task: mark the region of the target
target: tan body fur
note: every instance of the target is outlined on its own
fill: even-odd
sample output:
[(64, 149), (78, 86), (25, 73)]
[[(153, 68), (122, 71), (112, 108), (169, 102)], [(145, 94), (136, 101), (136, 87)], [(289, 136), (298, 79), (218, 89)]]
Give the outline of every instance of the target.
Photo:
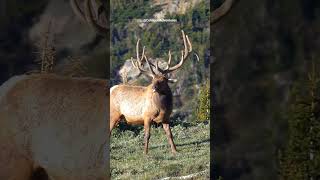
[(153, 121), (157, 123), (163, 123), (161, 122), (169, 123), (169, 117), (171, 113), (172, 109), (172, 96), (169, 90), (167, 95), (162, 95), (156, 92), (152, 92), (152, 90), (150, 87), (134, 86), (122, 85), (114, 86), (110, 93), (111, 97), (112, 97), (110, 101), (111, 105), (111, 119), (117, 118), (115, 116), (123, 115), (129, 124), (143, 124), (147, 121)]
[(105, 80), (89, 79), (72, 79), (51, 75), (30, 75), (28, 76), (18, 76), (10, 79), (0, 87), (0, 179), (13, 180), (29, 180), (33, 175), (34, 171), (40, 167), (43, 168), (50, 178), (57, 180), (89, 180), (99, 179), (104, 180), (109, 179), (108, 164), (109, 151), (107, 146), (109, 146), (108, 127), (108, 100)]
[(162, 123), (170, 144), (172, 152), (176, 154), (176, 148), (174, 144), (172, 134), (169, 125), (169, 118), (172, 111), (172, 94), (165, 77), (160, 76), (154, 78), (152, 84), (146, 87), (139, 86), (123, 85), (116, 85), (110, 89), (110, 134), (114, 127), (120, 120), (123, 116), (128, 124), (140, 124), (144, 125), (145, 135), (145, 145), (144, 152), (147, 153), (148, 151), (148, 146), (150, 135), (150, 126), (152, 121), (158, 123)]

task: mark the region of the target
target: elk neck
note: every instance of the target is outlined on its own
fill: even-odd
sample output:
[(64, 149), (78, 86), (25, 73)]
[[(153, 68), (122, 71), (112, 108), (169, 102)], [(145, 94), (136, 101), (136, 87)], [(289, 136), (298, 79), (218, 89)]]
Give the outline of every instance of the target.
[(149, 92), (151, 98), (153, 102), (156, 106), (163, 106), (163, 105), (167, 107), (171, 107), (172, 105), (172, 98), (173, 98), (171, 90), (169, 86), (166, 87), (159, 92), (160, 91), (153, 91), (152, 84), (147, 87), (148, 94)]

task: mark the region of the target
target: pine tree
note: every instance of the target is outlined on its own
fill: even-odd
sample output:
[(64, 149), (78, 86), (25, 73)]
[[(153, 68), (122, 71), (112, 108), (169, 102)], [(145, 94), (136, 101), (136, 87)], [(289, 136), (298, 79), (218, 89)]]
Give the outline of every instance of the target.
[(288, 143), (280, 158), (280, 173), (281, 179), (296, 180), (315, 180), (320, 179), (320, 103), (320, 77), (313, 64), (312, 70), (308, 75), (308, 79), (299, 83), (293, 90), (291, 96), (291, 106), (289, 107), (288, 122)]

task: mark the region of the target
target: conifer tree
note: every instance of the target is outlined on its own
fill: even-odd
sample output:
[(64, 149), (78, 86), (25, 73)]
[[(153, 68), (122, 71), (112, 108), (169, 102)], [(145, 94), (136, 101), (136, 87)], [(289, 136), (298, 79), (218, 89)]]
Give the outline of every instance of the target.
[(320, 79), (319, 72), (317, 72), (314, 65), (313, 65), (307, 79), (298, 83), (293, 90), (291, 96), (291, 104), (289, 108), (288, 121), (288, 139), (286, 147), (280, 158), (280, 173), (281, 179), (290, 180), (315, 180), (320, 179), (320, 117), (319, 119), (320, 111)]
[(205, 84), (200, 88), (199, 98), (197, 112), (197, 120), (201, 122), (208, 121), (210, 120), (210, 87), (209, 80), (207, 80)]

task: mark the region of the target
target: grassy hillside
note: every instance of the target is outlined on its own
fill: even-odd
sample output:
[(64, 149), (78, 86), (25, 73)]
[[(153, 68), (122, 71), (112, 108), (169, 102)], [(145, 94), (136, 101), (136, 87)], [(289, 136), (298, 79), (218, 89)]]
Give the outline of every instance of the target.
[(195, 126), (185, 127), (180, 125), (174, 126), (172, 130), (175, 142), (178, 150), (178, 154), (174, 155), (171, 153), (169, 145), (162, 127), (152, 127), (148, 155), (143, 155), (143, 131), (137, 132), (129, 131), (131, 130), (120, 131), (119, 128), (114, 129), (111, 139), (111, 165), (112, 179), (160, 179), (166, 177), (174, 177), (183, 176), (203, 171), (206, 172), (194, 178), (197, 179), (209, 179), (210, 146), (210, 133), (209, 124), (201, 123)]

